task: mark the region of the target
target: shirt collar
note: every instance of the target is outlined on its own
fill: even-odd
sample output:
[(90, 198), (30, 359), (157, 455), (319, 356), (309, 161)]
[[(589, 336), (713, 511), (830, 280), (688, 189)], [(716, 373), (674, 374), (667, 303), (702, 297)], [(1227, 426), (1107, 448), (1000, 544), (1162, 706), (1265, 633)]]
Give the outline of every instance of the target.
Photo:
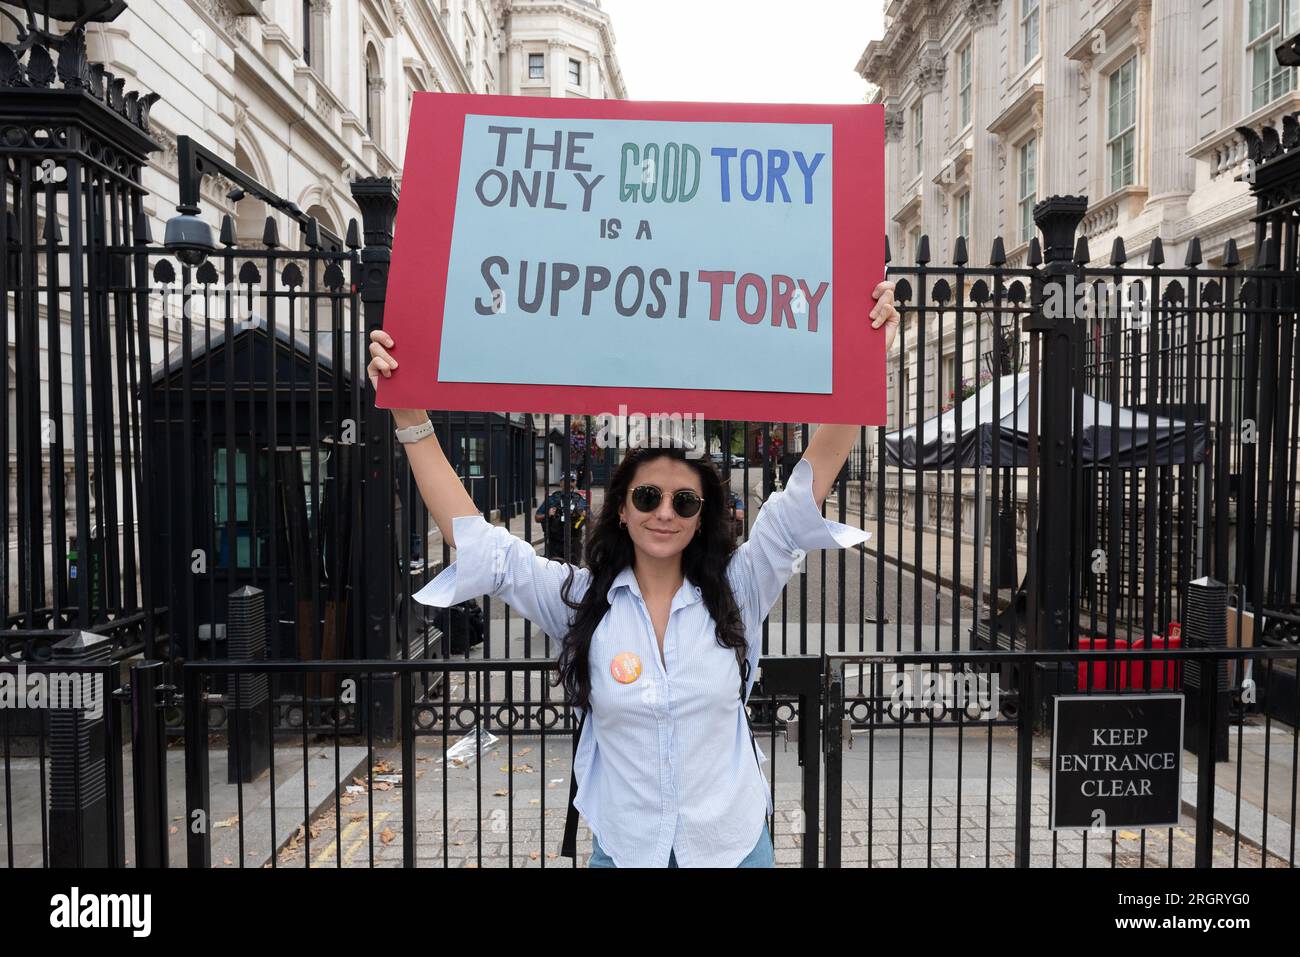
[[(607, 592), (607, 599), (612, 605), (615, 592), (620, 588), (626, 588), (634, 595), (642, 597), (638, 582), (632, 566), (628, 565), (622, 569), (611, 584)], [(688, 578), (684, 576), (682, 585), (674, 597), (671, 608), (675, 608), (692, 604), (703, 599), (701, 589)]]

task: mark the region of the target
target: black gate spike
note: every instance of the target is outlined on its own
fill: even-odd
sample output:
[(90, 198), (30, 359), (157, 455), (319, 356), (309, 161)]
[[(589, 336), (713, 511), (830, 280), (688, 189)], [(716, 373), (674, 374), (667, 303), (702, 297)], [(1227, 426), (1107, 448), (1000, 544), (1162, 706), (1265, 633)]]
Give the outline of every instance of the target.
[(1261, 131), (1262, 145), (1262, 161), (1267, 161), (1279, 155), (1282, 151), (1280, 139), (1277, 129), (1270, 125), (1265, 125)]
[(1262, 265), (1267, 269), (1276, 269), (1279, 263), (1278, 250), (1278, 245), (1275, 238), (1270, 237), (1265, 239), (1262, 245)]
[(989, 260), (991, 266), (1000, 266), (1005, 265), (1006, 261), (1005, 244), (1002, 236), (996, 236), (993, 241)]
[(1284, 116), (1282, 121), (1283, 125), (1282, 142), (1285, 149), (1289, 151), (1300, 145), (1300, 122), (1297, 122), (1297, 113), (1293, 112)]
[(57, 216), (47, 216), (43, 232), (44, 241), (58, 243), (62, 241), (62, 235)]
[(269, 248), (275, 248), (279, 246), (278, 229), (276, 222), (273, 216), (268, 215), (265, 222), (263, 236), (263, 244)]
[(1077, 265), (1087, 265), (1091, 260), (1088, 242), (1086, 236), (1081, 235), (1077, 239), (1074, 253), (1073, 262)]
[(139, 108), (138, 104), (139, 92), (134, 90), (125, 94), (124, 101), (124, 111), (128, 121), (137, 126), (139, 125)]
[(103, 65), (99, 63), (91, 63), (88, 73), (88, 89), (91, 95), (101, 102), (104, 98), (104, 92), (105, 70)]
[(108, 95), (107, 99), (109, 107), (120, 114), (124, 112), (124, 98), (123, 93), (125, 85), (125, 78), (121, 77), (114, 77), (108, 85)]
[(155, 92), (151, 92), (139, 98), (139, 114), (138, 125), (145, 133), (151, 133), (150, 118), (150, 112), (154, 103), (161, 99), (161, 95)]
[(1248, 158), (1253, 162), (1257, 164), (1261, 161), (1262, 151), (1262, 142), (1259, 135), (1253, 128), (1244, 126), (1235, 127), (1235, 132), (1242, 136), (1247, 145)]
[(1039, 267), (1042, 263), (1042, 258), (1041, 245), (1038, 237), (1031, 238), (1028, 254), (1027, 265), (1031, 267)]
[(1121, 236), (1116, 236), (1112, 244), (1112, 249), (1109, 263), (1113, 266), (1123, 266), (1127, 261), (1127, 256), (1124, 241)]
[(26, 87), (28, 84), (23, 71), (22, 65), (8, 44), (0, 43), (0, 87), (7, 88), (15, 88)]
[(1235, 268), (1240, 266), (1240, 257), (1235, 240), (1230, 238), (1226, 241), (1224, 249), (1224, 266), (1228, 268)]
[(889, 237), (886, 235), (884, 239), (884, 262), (887, 263), (891, 262), (892, 257)]
[(135, 219), (134, 227), (135, 241), (137, 245), (150, 245), (153, 241), (149, 221), (149, 217), (145, 215), (138, 215)]
[(1189, 242), (1185, 262), (1186, 267), (1195, 267), (1201, 264), (1203, 260), (1201, 247), (1199, 238), (1193, 236)]
[(54, 66), (47, 49), (42, 45), (36, 44), (29, 50), (27, 66), (27, 77), (30, 85), (39, 88), (49, 88), (55, 79)]
[(1155, 237), (1151, 241), (1150, 249), (1147, 257), (1148, 265), (1157, 266), (1164, 264), (1165, 260), (1162, 241), (1159, 237)]
[(968, 263), (966, 237), (958, 236), (955, 242), (953, 257), (953, 264), (957, 266), (963, 266)]
[(58, 67), (58, 77), (65, 89), (83, 89), (88, 86), (89, 74), (84, 28), (79, 26), (65, 34), (60, 40)]
[(927, 264), (930, 260), (929, 238), (927, 234), (923, 234), (919, 239), (918, 247), (915, 257), (915, 263), (922, 265)]
[(229, 213), (222, 216), (220, 231), (220, 243), (225, 246), (230, 247), (234, 247), (237, 243), (233, 220)]
[(308, 249), (317, 250), (320, 246), (320, 241), (318, 223), (314, 216), (309, 218), (305, 226), (305, 231), (304, 244)]
[(345, 245), (350, 249), (355, 250), (361, 248), (359, 224), (355, 218), (350, 218), (346, 232)]

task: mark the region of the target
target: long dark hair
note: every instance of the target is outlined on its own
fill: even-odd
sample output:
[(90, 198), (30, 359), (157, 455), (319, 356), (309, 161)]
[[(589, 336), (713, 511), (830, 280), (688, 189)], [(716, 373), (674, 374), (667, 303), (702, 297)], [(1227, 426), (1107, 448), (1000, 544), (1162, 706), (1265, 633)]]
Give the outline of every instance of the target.
[(589, 533), (585, 548), (586, 563), (591, 575), (589, 587), (578, 602), (569, 597), (575, 577), (572, 566), (562, 587), (562, 600), (576, 612), (558, 658), (558, 675), (554, 684), (563, 684), (569, 704), (585, 709), (589, 707), (590, 689), (589, 657), (592, 635), (610, 607), (606, 592), (621, 571), (634, 563), (635, 549), (628, 531), (620, 526), (619, 511), (626, 499), (634, 473), (640, 464), (665, 455), (689, 463), (700, 477), (704, 502), (700, 520), (700, 530), (682, 552), (682, 574), (701, 589), (701, 598), (715, 623), (717, 644), (735, 651), (739, 663), (745, 660), (745, 639), (739, 610), (725, 573), (729, 559), (736, 546), (728, 490), (715, 465), (707, 458), (689, 458), (681, 448), (663, 447), (632, 449), (614, 471), (599, 517)]

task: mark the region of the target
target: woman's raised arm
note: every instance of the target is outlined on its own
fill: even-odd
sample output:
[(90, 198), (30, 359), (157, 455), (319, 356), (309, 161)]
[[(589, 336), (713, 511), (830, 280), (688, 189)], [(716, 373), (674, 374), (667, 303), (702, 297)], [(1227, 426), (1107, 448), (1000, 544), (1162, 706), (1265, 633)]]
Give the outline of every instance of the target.
[[(479, 511), (455, 470), (448, 461), (436, 436), (431, 434), (420, 441), (402, 444), (422, 498), (445, 542), (454, 548), (453, 519), (459, 516), (478, 515)], [(366, 370), (373, 385), (377, 385), (378, 376), (390, 377), (399, 365), (389, 352), (394, 348), (393, 338), (381, 329), (371, 330), (369, 350), (372, 357)], [(397, 428), (418, 425), (428, 420), (427, 410), (392, 409), (392, 417)]]
[[(813, 495), (816, 505), (820, 508), (839, 474), (860, 432), (860, 426), (823, 424), (818, 426), (803, 454), (813, 468)], [(886, 281), (878, 284), (872, 293), (876, 303), (869, 314), (873, 329), (885, 325), (885, 353), (891, 348), (897, 333), (899, 314), (894, 304), (894, 283)]]

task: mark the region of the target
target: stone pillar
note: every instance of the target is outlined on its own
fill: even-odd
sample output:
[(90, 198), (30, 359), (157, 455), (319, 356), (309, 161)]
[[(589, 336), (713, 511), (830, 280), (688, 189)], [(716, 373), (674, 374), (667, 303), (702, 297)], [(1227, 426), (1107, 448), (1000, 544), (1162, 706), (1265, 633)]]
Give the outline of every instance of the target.
[(972, 263), (985, 264), (994, 238), (997, 234), (999, 193), (995, 187), (999, 174), (998, 137), (987, 129), (999, 113), (1002, 65), (999, 49), (997, 22), (1000, 0), (969, 0), (966, 14), (971, 26), (974, 57), (972, 84), (972, 124), (973, 146), (971, 184), (971, 223), (968, 250)]
[(516, 39), (509, 41), (506, 59), (506, 76), (500, 79), (499, 92), (517, 95), (521, 93), (523, 82), (527, 75), (526, 63), (523, 51), (523, 41)]
[(1077, 192), (1077, 172), (1075, 162), (1079, 120), (1077, 105), (1079, 97), (1078, 64), (1064, 55), (1074, 40), (1073, 33), (1079, 21), (1075, 15), (1075, 0), (1041, 0), (1041, 67), (1044, 95), (1044, 131), (1038, 154), (1039, 174), (1039, 196), (1069, 195)]
[[(942, 166), (945, 140), (941, 96), (946, 70), (946, 61), (938, 44), (932, 42), (923, 46), (913, 69), (912, 80), (922, 95), (923, 110), (922, 163), (920, 187), (922, 199), (922, 231), (929, 236), (932, 256), (943, 259), (943, 208), (945, 196), (941, 185), (934, 182)], [(907, 134), (910, 142), (911, 132)]]
[(902, 236), (902, 230), (892, 217), (901, 194), (903, 179), (901, 169), (903, 158), (902, 151), (906, 148), (904, 111), (896, 102), (896, 98), (890, 97), (885, 100), (885, 152), (884, 189), (888, 200), (885, 225), (895, 263), (902, 263), (900, 255)]
[(567, 83), (567, 45), (562, 40), (552, 39), (548, 41), (548, 57), (549, 83), (552, 97), (564, 97)]
[(1192, 0), (1163, 0), (1152, 9), (1149, 3), (1141, 4), (1133, 19), (1138, 38), (1140, 73), (1139, 89), (1140, 107), (1150, 116), (1149, 136), (1138, 135), (1139, 145), (1147, 144), (1149, 193), (1148, 204), (1162, 207), (1162, 219), (1179, 218), (1185, 209), (1187, 198), (1195, 188), (1195, 164), (1187, 159), (1186, 153), (1196, 142), (1197, 60), (1196, 56), (1199, 3)]

